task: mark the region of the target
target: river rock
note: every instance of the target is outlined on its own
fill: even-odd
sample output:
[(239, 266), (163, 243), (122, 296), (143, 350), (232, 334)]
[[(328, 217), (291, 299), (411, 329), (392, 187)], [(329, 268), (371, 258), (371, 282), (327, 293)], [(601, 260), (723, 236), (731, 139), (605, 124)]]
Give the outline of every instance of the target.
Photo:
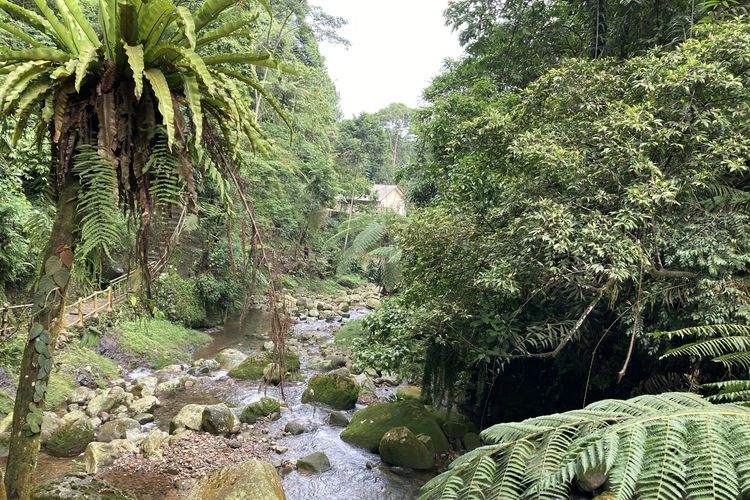
[(274, 345), (273, 341), (267, 341), (263, 343), (263, 349), (267, 351), (273, 351), (274, 349)]
[(308, 385), (302, 395), (302, 403), (318, 402), (325, 403), (338, 410), (344, 410), (354, 408), (359, 394), (359, 385), (353, 378), (334, 372), (324, 374), (318, 374), (314, 376), (308, 381)]
[(312, 473), (324, 473), (332, 468), (329, 460), (326, 454), (322, 452), (316, 452), (302, 458), (297, 461), (297, 467), (300, 471)]
[(285, 500), (285, 494), (279, 477), (274, 466), (266, 462), (252, 460), (227, 467), (223, 467), (212, 471), (206, 476), (199, 480), (187, 495), (186, 500), (214, 500), (218, 499), (227, 500)]
[(445, 453), (450, 450), (448, 441), (435, 417), (420, 403), (408, 400), (384, 403), (375, 403), (355, 413), (346, 429), (340, 435), (341, 439), (349, 443), (369, 450), (376, 453), (381, 440), (387, 431), (396, 427), (407, 427), (415, 434), (420, 433), (429, 435), (437, 453)]
[(195, 375), (206, 375), (221, 368), (221, 366), (219, 362), (213, 359), (199, 359), (194, 362), (189, 372), (190, 374)]
[(115, 440), (124, 439), (134, 440), (141, 436), (141, 425), (136, 421), (129, 418), (121, 418), (123, 419), (112, 420), (103, 424), (98, 430), (96, 440), (100, 442), (110, 442)]
[(285, 425), (284, 431), (290, 434), (295, 435), (299, 435), (308, 432), (308, 428), (303, 422), (297, 421), (290, 421)]
[(450, 412), (447, 408), (437, 408), (429, 407), (428, 410), (430, 411), (441, 426), (445, 434), (450, 438), (462, 438), (468, 432), (472, 432), (476, 430), (475, 426), (468, 417), (464, 415), (454, 408), (450, 408)]
[(281, 382), (280, 366), (276, 363), (269, 363), (264, 370), (263, 379), (266, 383), (273, 385), (277, 385)]
[(148, 413), (152, 413), (154, 409), (160, 405), (159, 399), (154, 396), (146, 396), (139, 399), (133, 401), (129, 406), (129, 410), (134, 414)]
[(137, 446), (130, 441), (125, 439), (118, 439), (107, 443), (97, 442), (93, 442), (89, 443), (85, 450), (84, 459), (86, 472), (90, 474), (97, 474), (102, 468), (112, 464), (117, 458), (126, 453), (133, 453), (137, 452)]
[(78, 455), (83, 452), (88, 444), (94, 440), (95, 436), (95, 430), (88, 417), (82, 411), (68, 413), (64, 416), (60, 424), (55, 431), (51, 433), (46, 444), (47, 451), (51, 455), (59, 457), (70, 457)]
[(361, 374), (355, 375), (355, 379), (360, 386), (360, 392), (369, 394), (374, 395), (376, 391), (376, 387), (374, 383), (370, 377), (369, 378), (367, 374), (363, 373)]
[(62, 424), (62, 419), (53, 412), (43, 412), (43, 419), (41, 428), (40, 441), (42, 445), (46, 445), (52, 435)]
[(154, 421), (154, 415), (150, 413), (139, 413), (141, 414), (137, 414), (132, 418), (140, 424), (143, 425), (150, 423)]
[(418, 401), (422, 401), (422, 391), (421, 387), (408, 385), (399, 387), (396, 391), (396, 397), (401, 400), (408, 399)]
[(176, 431), (186, 429), (200, 431), (202, 427), (203, 419), (203, 413), (205, 406), (196, 404), (188, 404), (183, 407), (173, 419), (169, 422), (169, 430), (170, 434), (174, 434)]
[(130, 496), (104, 481), (82, 473), (72, 473), (43, 483), (35, 487), (32, 493), (33, 500), (135, 500)]
[(131, 388), (130, 392), (137, 398), (141, 398), (154, 395), (159, 382), (156, 377), (146, 375), (137, 378), (134, 385)]
[(431, 449), (431, 439), (427, 437), (430, 443), (430, 446), (421, 440), (407, 427), (396, 427), (385, 433), (381, 439), (379, 445), (378, 450), (382, 460), (388, 464), (416, 469), (431, 469), (434, 465), (434, 449)]
[(338, 427), (346, 427), (349, 423), (349, 419), (345, 413), (341, 411), (332, 411), (329, 415), (328, 421), (331, 426)]
[(155, 393), (159, 395), (172, 393), (184, 387), (184, 382), (179, 378), (174, 378), (165, 381), (158, 384), (155, 389)]
[(78, 386), (73, 392), (67, 399), (69, 403), (83, 405), (89, 402), (95, 395), (95, 391), (87, 387), (83, 386)]
[(133, 394), (125, 392), (123, 388), (119, 387), (113, 387), (104, 390), (101, 394), (94, 396), (88, 404), (86, 411), (90, 416), (94, 417), (99, 415), (103, 412), (107, 412), (123, 404), (128, 404), (132, 402), (133, 398)]
[(326, 358), (326, 361), (329, 367), (334, 369), (347, 366), (348, 358), (345, 356), (334, 354)]
[(208, 405), (203, 408), (201, 429), (215, 435), (222, 435), (226, 436), (232, 433), (235, 427), (235, 416), (231, 409), (225, 403)]
[[(228, 375), (234, 378), (245, 380), (261, 380), (267, 365), (274, 362), (274, 357), (272, 352), (257, 352), (250, 355), (241, 363), (233, 369), (229, 371)], [(298, 371), (300, 367), (299, 357), (290, 352), (286, 352), (284, 358), (285, 370), (293, 372)]]
[(380, 385), (386, 385), (394, 387), (399, 385), (400, 379), (395, 375), (390, 373), (384, 372), (382, 375), (374, 380), (375, 384)]
[(381, 303), (379, 299), (375, 298), (368, 298), (366, 302), (366, 304), (367, 308), (372, 309), (376, 309), (380, 307)]
[(264, 397), (257, 401), (246, 405), (242, 411), (240, 417), (241, 423), (254, 424), (258, 419), (280, 413), (280, 402), (274, 398), (268, 397)]
[(151, 458), (160, 459), (162, 456), (162, 448), (169, 438), (169, 434), (158, 429), (153, 429), (145, 438), (140, 445), (145, 458)]

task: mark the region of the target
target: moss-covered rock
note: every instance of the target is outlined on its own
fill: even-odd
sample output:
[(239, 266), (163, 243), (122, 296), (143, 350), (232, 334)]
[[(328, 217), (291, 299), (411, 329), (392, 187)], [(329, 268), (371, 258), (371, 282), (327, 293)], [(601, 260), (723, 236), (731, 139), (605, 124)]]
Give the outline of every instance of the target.
[(103, 481), (84, 474), (78, 474), (72, 473), (41, 484), (35, 487), (31, 495), (32, 500), (134, 500), (124, 492)]
[(469, 418), (455, 409), (438, 408), (427, 406), (428, 411), (433, 415), (448, 437), (455, 438), (459, 438), (468, 432), (476, 432), (476, 426)]
[(346, 429), (340, 435), (341, 439), (349, 443), (369, 450), (376, 453), (381, 440), (387, 431), (396, 427), (406, 427), (416, 434), (425, 434), (430, 437), (437, 453), (446, 453), (449, 449), (449, 443), (436, 419), (423, 405), (413, 401), (406, 400), (397, 402), (381, 403), (375, 403), (355, 413)]
[(254, 424), (258, 419), (276, 414), (280, 411), (280, 402), (274, 398), (268, 397), (264, 397), (258, 401), (248, 404), (241, 413), (240, 420), (243, 423)]
[(465, 449), (469, 451), (473, 450), (481, 446), (482, 446), (481, 440), (478, 434), (470, 432), (465, 434), (462, 438), (462, 443)]
[(315, 452), (298, 460), (297, 466), (300, 471), (310, 473), (322, 473), (332, 469), (329, 459), (325, 453), (321, 452)]
[[(272, 352), (258, 352), (250, 354), (247, 358), (238, 365), (229, 371), (228, 375), (234, 378), (245, 380), (261, 380), (268, 365), (274, 362), (274, 356)], [(300, 368), (300, 362), (298, 356), (288, 351), (285, 356), (285, 370), (291, 372), (297, 372)]]
[(235, 423), (235, 416), (231, 409), (226, 404), (222, 404), (209, 405), (205, 406), (202, 415), (202, 430), (215, 435), (229, 435), (234, 431)]
[(402, 400), (406, 400), (406, 399), (418, 401), (422, 401), (422, 391), (421, 387), (408, 385), (406, 386), (397, 387), (396, 394), (397, 399)]
[(247, 355), (236, 349), (228, 348), (219, 352), (216, 356), (216, 360), (220, 365), (224, 369), (230, 370), (236, 367), (244, 361), (247, 357)]
[(68, 413), (59, 426), (50, 436), (46, 444), (47, 451), (51, 455), (59, 457), (69, 457), (76, 456), (83, 452), (88, 444), (95, 440), (95, 429), (86, 415), (82, 411)]
[(378, 450), (382, 460), (388, 464), (416, 469), (429, 469), (433, 467), (435, 463), (434, 458), (435, 454), (431, 444), (431, 438), (427, 438), (428, 444), (416, 436), (411, 430), (406, 427), (396, 427), (385, 433), (380, 442)]
[(110, 465), (116, 461), (121, 456), (126, 453), (135, 453), (138, 449), (134, 443), (125, 439), (118, 439), (107, 443), (99, 442), (93, 442), (89, 443), (85, 450), (84, 459), (86, 471), (90, 474), (95, 474), (101, 471), (101, 469)]
[(243, 500), (251, 498), (255, 500), (285, 500), (284, 491), (276, 469), (270, 463), (252, 460), (229, 467), (224, 467), (211, 472), (194, 486), (187, 496), (187, 500), (213, 500), (217, 499), (230, 500)]
[(308, 385), (302, 396), (302, 403), (318, 402), (325, 403), (338, 410), (344, 410), (354, 408), (359, 394), (359, 384), (351, 377), (341, 373), (332, 372), (325, 374), (319, 374), (314, 376), (309, 380)]

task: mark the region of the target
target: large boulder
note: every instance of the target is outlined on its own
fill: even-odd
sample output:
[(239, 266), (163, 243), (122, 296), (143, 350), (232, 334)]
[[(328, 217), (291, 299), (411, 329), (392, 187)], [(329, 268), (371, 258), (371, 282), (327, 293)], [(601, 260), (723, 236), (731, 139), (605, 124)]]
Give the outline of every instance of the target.
[(156, 388), (159, 382), (157, 377), (145, 375), (135, 379), (135, 382), (130, 392), (137, 398), (142, 398), (148, 396), (152, 396), (156, 393)]
[(159, 399), (152, 395), (149, 395), (135, 400), (130, 404), (129, 408), (132, 414), (152, 413), (154, 409), (161, 405)]
[(83, 405), (89, 402), (95, 395), (95, 391), (87, 387), (83, 386), (80, 386), (75, 389), (71, 395), (67, 398), (69, 403)]
[(50, 435), (46, 445), (47, 450), (50, 455), (61, 457), (69, 457), (76, 456), (83, 452), (88, 444), (94, 440), (95, 436), (95, 430), (89, 418), (82, 411), (76, 411), (66, 414), (63, 418), (60, 424)]
[(216, 360), (220, 365), (223, 369), (230, 370), (241, 364), (247, 357), (247, 355), (236, 349), (229, 348), (221, 351), (216, 355)]
[(449, 451), (449, 443), (435, 417), (421, 404), (414, 401), (405, 400), (396, 402), (382, 403), (375, 403), (357, 412), (353, 415), (350, 423), (340, 436), (346, 442), (369, 450), (373, 452), (377, 452), (381, 440), (387, 431), (396, 427), (406, 427), (416, 434), (425, 434), (430, 437), (437, 453), (444, 453)]
[(141, 443), (141, 449), (145, 458), (149, 458), (160, 459), (162, 456), (162, 448), (169, 438), (169, 434), (163, 431), (154, 428)]
[[(228, 375), (234, 378), (245, 380), (260, 380), (262, 379), (267, 366), (275, 361), (273, 353), (265, 351), (266, 352), (257, 352), (250, 355), (237, 366), (229, 371)], [(298, 356), (290, 352), (286, 352), (284, 359), (285, 371), (295, 372), (300, 369), (300, 362)]]
[(119, 439), (107, 443), (97, 442), (93, 442), (89, 443), (85, 450), (84, 457), (86, 472), (90, 474), (97, 474), (102, 468), (110, 465), (121, 456), (126, 453), (135, 453), (139, 450), (131, 441), (124, 439)]
[(203, 408), (201, 429), (215, 435), (222, 435), (227, 436), (233, 432), (235, 425), (235, 416), (231, 409), (225, 403), (208, 405)]
[(468, 432), (472, 432), (476, 430), (476, 426), (471, 421), (468, 417), (462, 414), (455, 409), (438, 408), (428, 407), (428, 411), (433, 415), (443, 430), (447, 437), (452, 438), (461, 438)]
[(401, 400), (408, 399), (418, 401), (422, 401), (422, 391), (421, 387), (408, 385), (406, 386), (397, 387), (396, 394), (397, 399)]
[(332, 372), (325, 374), (318, 374), (314, 376), (309, 380), (308, 385), (302, 396), (302, 403), (318, 402), (325, 403), (338, 410), (344, 410), (354, 408), (358, 397), (360, 388), (356, 381), (352, 377), (341, 373)]
[(43, 412), (43, 419), (41, 428), (40, 441), (42, 445), (46, 445), (50, 438), (62, 424), (62, 419), (53, 412)]
[(72, 473), (43, 483), (35, 487), (32, 492), (31, 500), (133, 500), (133, 497), (103, 481), (82, 473)]
[(431, 445), (431, 440), (428, 436), (429, 444), (424, 440), (420, 440), (408, 427), (396, 427), (385, 433), (380, 442), (378, 450), (382, 460), (388, 464), (415, 469), (429, 469), (433, 467), (435, 463), (434, 459), (435, 455), (434, 449)]
[(124, 439), (134, 440), (140, 436), (141, 436), (141, 425), (136, 421), (129, 418), (123, 418), (106, 422), (98, 428), (96, 440), (102, 442), (110, 442), (115, 440)]
[(186, 500), (244, 500), (248, 499), (259, 500), (285, 500), (284, 491), (276, 469), (269, 463), (256, 460), (252, 460), (227, 467), (223, 467), (212, 471), (206, 476), (199, 480), (187, 495)]
[(253, 424), (259, 419), (264, 417), (271, 416), (280, 412), (280, 402), (274, 398), (268, 397), (264, 397), (257, 401), (246, 405), (242, 411), (240, 416), (240, 420), (242, 423)]
[(188, 404), (183, 407), (173, 419), (169, 422), (169, 430), (170, 434), (173, 434), (179, 430), (190, 429), (188, 430), (200, 431), (203, 423), (203, 413), (205, 406), (196, 404)]
[(103, 412), (108, 412), (114, 408), (124, 404), (125, 405), (131, 404), (134, 396), (130, 393), (125, 392), (123, 388), (115, 386), (105, 390), (100, 394), (93, 397), (89, 402), (86, 411), (89, 415), (93, 417), (97, 416)]
[(321, 452), (316, 452), (302, 458), (297, 461), (298, 470), (310, 473), (322, 473), (332, 469), (329, 459), (325, 453)]

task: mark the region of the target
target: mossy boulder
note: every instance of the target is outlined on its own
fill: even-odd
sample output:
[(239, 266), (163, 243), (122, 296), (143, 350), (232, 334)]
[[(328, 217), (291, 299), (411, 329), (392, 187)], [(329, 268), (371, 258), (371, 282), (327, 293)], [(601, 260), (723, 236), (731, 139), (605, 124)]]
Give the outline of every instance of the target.
[[(257, 352), (251, 354), (238, 365), (229, 371), (228, 375), (234, 378), (245, 380), (261, 380), (268, 365), (274, 362), (274, 356), (272, 352)], [(286, 371), (295, 372), (300, 369), (300, 362), (298, 356), (288, 351), (284, 358)]]
[(325, 403), (338, 410), (344, 410), (354, 408), (358, 397), (360, 388), (359, 385), (353, 378), (342, 373), (331, 372), (326, 374), (319, 374), (314, 376), (309, 380), (308, 385), (302, 396), (302, 403), (318, 402)]
[(420, 403), (408, 400), (384, 403), (375, 403), (355, 413), (352, 418), (350, 423), (340, 435), (341, 439), (356, 446), (377, 452), (381, 440), (385, 433), (396, 427), (406, 427), (416, 434), (424, 434), (430, 437), (436, 453), (446, 453), (449, 449), (449, 443), (435, 417)]
[(396, 391), (396, 395), (397, 399), (402, 400), (406, 400), (406, 399), (418, 401), (422, 401), (422, 391), (421, 387), (407, 385), (399, 387)]
[(133, 500), (133, 497), (105, 482), (88, 475), (79, 473), (72, 473), (41, 484), (35, 487), (31, 495), (32, 500)]
[(187, 500), (213, 500), (217, 499), (230, 500), (243, 500), (251, 498), (255, 500), (285, 500), (285, 494), (276, 469), (269, 463), (256, 460), (252, 460), (227, 467), (216, 469), (200, 480), (191, 490), (187, 496)]
[(258, 419), (272, 415), (280, 412), (280, 403), (277, 399), (269, 397), (265, 397), (257, 401), (249, 404), (241, 411), (240, 420), (243, 423), (254, 424)]
[(95, 439), (95, 430), (89, 418), (82, 411), (68, 413), (63, 419), (59, 427), (52, 432), (46, 444), (46, 448), (49, 454), (58, 457), (68, 457), (77, 456), (85, 450), (87, 445)]
[(99, 442), (93, 442), (89, 443), (85, 450), (84, 459), (86, 472), (90, 474), (95, 474), (113, 463), (121, 456), (126, 453), (135, 453), (139, 450), (134, 443), (125, 439), (118, 439), (107, 443)]
[(324, 452), (315, 452), (298, 460), (297, 465), (299, 471), (318, 474), (328, 471), (332, 468), (328, 457)]
[(477, 433), (470, 432), (465, 434), (462, 438), (462, 443), (465, 449), (469, 451), (473, 450), (481, 446), (482, 446), (481, 440)]
[(209, 405), (204, 407), (202, 415), (202, 422), (201, 429), (215, 435), (228, 435), (233, 432), (235, 425), (235, 416), (231, 409), (225, 403)]
[(230, 370), (236, 367), (242, 363), (247, 357), (247, 355), (236, 349), (228, 348), (221, 351), (216, 355), (216, 359), (219, 364), (225, 369)]
[(427, 407), (426, 407), (432, 414), (442, 428), (445, 434), (450, 438), (460, 438), (468, 432), (475, 432), (477, 429), (473, 422), (466, 416), (454, 409)]
[(397, 427), (386, 432), (380, 441), (378, 451), (383, 461), (392, 465), (417, 469), (429, 469), (433, 467), (435, 463), (435, 453), (429, 437), (425, 440), (421, 440), (408, 427)]

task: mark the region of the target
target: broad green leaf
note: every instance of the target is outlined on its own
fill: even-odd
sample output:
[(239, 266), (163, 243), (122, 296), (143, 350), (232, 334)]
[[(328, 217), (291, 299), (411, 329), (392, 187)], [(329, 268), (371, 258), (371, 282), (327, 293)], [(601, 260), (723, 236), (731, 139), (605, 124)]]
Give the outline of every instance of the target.
[(194, 126), (194, 139), (196, 146), (200, 145), (202, 137), (203, 119), (203, 115), (201, 103), (202, 98), (197, 80), (194, 75), (183, 72), (182, 77), (183, 77), (185, 96), (188, 102)]
[(80, 92), (80, 87), (83, 80), (87, 74), (90, 66), (95, 59), (98, 50), (95, 46), (90, 46), (80, 55), (76, 69), (75, 90)]
[(185, 6), (178, 6), (176, 10), (178, 17), (178, 21), (183, 30), (182, 34), (187, 38), (191, 49), (196, 49), (196, 44), (195, 23), (191, 12)]
[(140, 99), (143, 89), (144, 56), (142, 45), (133, 46), (125, 45), (124, 48), (127, 55), (129, 65), (132, 71), (135, 84), (135, 94), (136, 98)]
[(172, 100), (172, 96), (165, 77), (161, 70), (154, 68), (149, 68), (144, 73), (151, 86), (158, 101), (158, 108), (163, 120), (163, 123), (166, 128), (169, 148), (171, 149), (174, 141), (175, 128), (174, 119), (174, 109)]
[(239, 3), (237, 0), (206, 0), (199, 8), (194, 15), (195, 23), (195, 31), (198, 32), (217, 18), (225, 10)]

